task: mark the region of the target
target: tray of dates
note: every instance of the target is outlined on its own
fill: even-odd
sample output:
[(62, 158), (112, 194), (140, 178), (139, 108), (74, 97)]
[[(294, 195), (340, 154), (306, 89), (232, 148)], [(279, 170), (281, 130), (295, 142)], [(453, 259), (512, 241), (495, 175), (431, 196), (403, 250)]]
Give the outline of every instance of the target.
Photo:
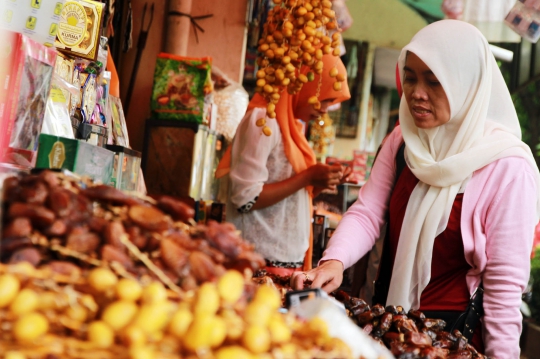
[(279, 291), (269, 285), (258, 285), (251, 280), (252, 273), (264, 265), (264, 261), (230, 224), (193, 225), (193, 209), (169, 197), (155, 199), (131, 196), (111, 187), (98, 185), (61, 173), (45, 171), (38, 174), (26, 174), (9, 177), (3, 183), (2, 236), (0, 246), (0, 358), (18, 359), (103, 358), (127, 359), (170, 358), (240, 358), (352, 358), (350, 348), (341, 340), (330, 335), (326, 323), (317, 318), (307, 321), (279, 311), (281, 300)]
[(428, 359), (432, 358), (449, 359), (490, 359), (478, 352), (459, 331), (455, 330), (451, 333), (444, 330), (446, 324), (445, 320), (426, 318), (423, 312), (415, 310), (404, 311), (402, 306), (384, 306), (377, 304), (370, 307), (364, 300), (350, 296), (344, 291), (334, 292), (336, 299), (345, 305), (349, 315), (364, 331), (377, 341), (389, 348), (394, 356), (398, 359)]
[(216, 280), (204, 283), (192, 291), (190, 296), (181, 298), (158, 280), (149, 277), (141, 281), (125, 273), (119, 275), (109, 267), (96, 267), (84, 275), (80, 272), (59, 275), (49, 264), (36, 269), (27, 262), (0, 266), (0, 352), (3, 358), (16, 359), (112, 358), (116, 359), (183, 358), (247, 359), (262, 358), (351, 358), (349, 348), (339, 339), (330, 336), (325, 322), (316, 318), (304, 322), (292, 315), (279, 313), (280, 299), (278, 292), (270, 286), (256, 286), (235, 270), (228, 270)]

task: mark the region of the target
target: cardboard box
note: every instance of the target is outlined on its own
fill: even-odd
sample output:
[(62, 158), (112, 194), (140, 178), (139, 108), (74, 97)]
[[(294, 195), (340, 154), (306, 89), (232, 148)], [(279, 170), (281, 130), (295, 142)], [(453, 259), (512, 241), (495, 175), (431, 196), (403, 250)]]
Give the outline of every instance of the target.
[(111, 185), (119, 189), (127, 191), (136, 191), (137, 189), (140, 171), (142, 153), (125, 147), (114, 145), (109, 145), (105, 147), (115, 153), (114, 168), (113, 177), (111, 181)]
[(95, 181), (110, 184), (113, 173), (114, 153), (104, 148), (89, 144), (83, 141), (48, 135), (42, 133), (39, 138), (39, 148), (37, 158), (36, 168), (66, 169), (80, 175), (84, 175), (89, 177)]
[(53, 46), (55, 40), (61, 13), (65, 0), (0, 0), (0, 7), (3, 11), (2, 15), (2, 21), (0, 21), (0, 28), (11, 31), (21, 33), (33, 40), (39, 43), (49, 46)]
[(86, 0), (67, 0), (63, 6), (58, 24), (58, 30), (55, 43), (56, 48), (69, 54), (74, 56), (84, 58), (93, 61), (97, 60), (100, 41), (100, 31), (103, 18), (104, 8), (104, 4), (96, 1)]
[(3, 130), (0, 134), (0, 161), (30, 168), (35, 164), (35, 155), (37, 150), (38, 140), (45, 114), (46, 102), (49, 96), (51, 82), (56, 59), (56, 51), (32, 40), (22, 34), (10, 32), (4, 32), (5, 41), (2, 45), (6, 56), (0, 74), (3, 87), (0, 90), (0, 125)]

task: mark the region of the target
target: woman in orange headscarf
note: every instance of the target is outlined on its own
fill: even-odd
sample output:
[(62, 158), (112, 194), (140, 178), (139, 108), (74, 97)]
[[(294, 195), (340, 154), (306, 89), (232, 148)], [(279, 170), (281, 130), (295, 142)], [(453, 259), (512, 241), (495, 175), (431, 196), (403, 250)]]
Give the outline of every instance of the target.
[[(330, 69), (336, 67), (339, 73), (346, 77), (346, 69), (339, 58), (327, 54), (323, 58), (324, 69), (321, 75), (316, 75), (314, 80), (305, 84), (297, 94), (291, 95), (284, 90), (275, 110), (276, 118), (271, 120), (266, 113), (267, 101), (258, 93), (250, 103), (247, 111), (237, 130), (230, 153), (221, 162), (216, 174), (217, 178), (229, 173), (231, 185), (227, 207), (227, 219), (242, 231), (244, 237), (255, 245), (256, 250), (266, 258), (268, 271), (285, 276), (295, 270), (307, 269), (311, 268), (311, 199), (314, 192), (326, 189), (332, 189), (347, 179), (348, 175), (340, 165), (332, 166), (316, 162), (315, 154), (310, 147), (306, 138), (303, 124), (318, 118), (327, 111), (328, 106), (344, 101), (350, 98), (347, 82), (343, 82), (341, 91), (335, 91), (333, 85), (336, 80), (329, 75)], [(265, 135), (256, 122), (263, 118), (271, 132), (269, 136)], [(313, 96), (317, 96), (321, 104), (320, 109), (315, 109), (307, 100)], [(301, 72), (306, 74), (309, 68), (303, 67)]]

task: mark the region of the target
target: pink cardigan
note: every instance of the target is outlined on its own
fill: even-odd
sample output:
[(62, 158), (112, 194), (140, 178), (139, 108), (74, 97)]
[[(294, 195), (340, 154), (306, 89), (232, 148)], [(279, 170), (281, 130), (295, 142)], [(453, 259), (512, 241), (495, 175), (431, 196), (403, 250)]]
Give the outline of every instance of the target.
[[(534, 173), (526, 160), (518, 157), (510, 157), (498, 160), (475, 172), (467, 185), (463, 200), (461, 227), (466, 260), (472, 268), (467, 275), (468, 290), (472, 293), (482, 280), (485, 288), (483, 330), (486, 356), (503, 359), (520, 359), (519, 339), (522, 325), (522, 317), (520, 312), (521, 296), (529, 279), (531, 250), (536, 219), (536, 207), (537, 195)], [(346, 213), (332, 237), (321, 261), (334, 259), (342, 262), (347, 269), (371, 249), (380, 234), (380, 230), (385, 222), (385, 216), (395, 177), (395, 160), (397, 151), (402, 141), (401, 129), (397, 127), (387, 139), (379, 154), (369, 180), (360, 191), (358, 199)]]

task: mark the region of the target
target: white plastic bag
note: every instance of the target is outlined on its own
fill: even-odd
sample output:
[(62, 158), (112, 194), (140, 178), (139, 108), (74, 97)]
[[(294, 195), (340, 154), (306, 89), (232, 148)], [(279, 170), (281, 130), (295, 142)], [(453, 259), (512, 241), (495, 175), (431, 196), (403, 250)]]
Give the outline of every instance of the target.
[(345, 314), (340, 309), (340, 308), (327, 299), (321, 298), (306, 300), (302, 301), (300, 305), (291, 309), (291, 312), (307, 320), (317, 317), (325, 321), (328, 325), (330, 336), (336, 338), (340, 339), (350, 347), (354, 358), (375, 359), (391, 359), (395, 357), (384, 347), (375, 341), (366, 334)]
[(216, 131), (222, 134), (225, 138), (227, 142), (231, 142), (236, 132), (237, 127), (244, 116), (249, 103), (249, 96), (246, 90), (238, 83), (231, 80), (213, 65), (212, 70), (212, 78), (214, 81), (214, 86), (213, 101), (217, 108)]

